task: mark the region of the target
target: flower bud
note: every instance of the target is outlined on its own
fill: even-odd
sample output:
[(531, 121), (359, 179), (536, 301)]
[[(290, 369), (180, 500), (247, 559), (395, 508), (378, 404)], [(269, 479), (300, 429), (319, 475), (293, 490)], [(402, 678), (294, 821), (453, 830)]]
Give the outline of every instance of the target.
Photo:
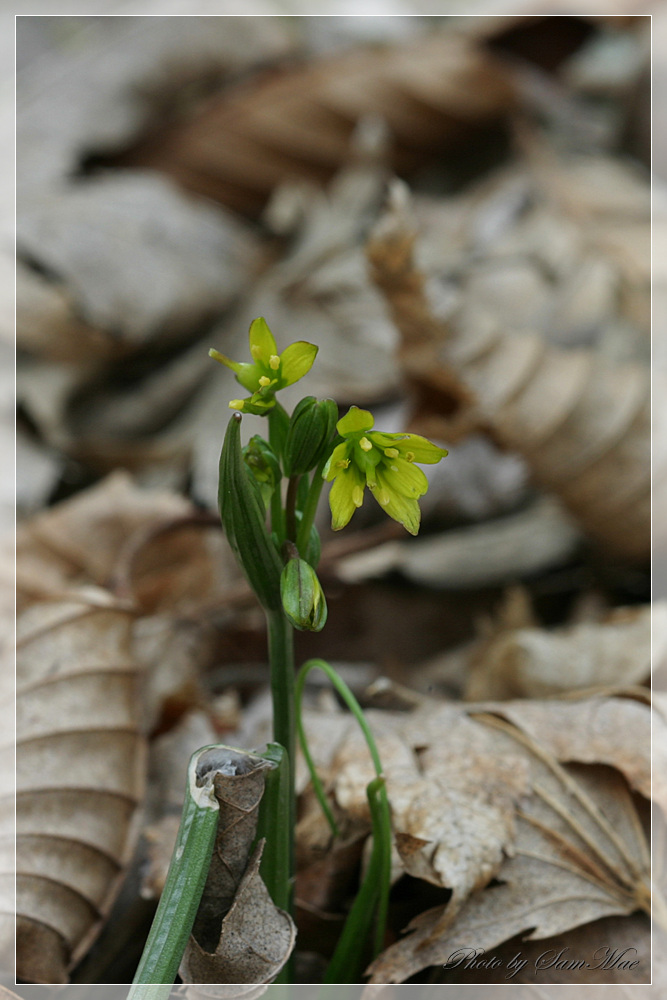
[(325, 597), (317, 575), (309, 563), (299, 558), (291, 558), (283, 568), (280, 580), (280, 587), (283, 610), (286, 616), (293, 626), (299, 630), (320, 631), (327, 620), (327, 607)]
[(323, 457), (331, 439), (337, 418), (337, 407), (334, 401), (330, 399), (318, 400), (311, 395), (301, 400), (293, 412), (288, 429), (284, 448), (283, 461), (285, 475), (289, 477), (305, 474), (315, 468)]

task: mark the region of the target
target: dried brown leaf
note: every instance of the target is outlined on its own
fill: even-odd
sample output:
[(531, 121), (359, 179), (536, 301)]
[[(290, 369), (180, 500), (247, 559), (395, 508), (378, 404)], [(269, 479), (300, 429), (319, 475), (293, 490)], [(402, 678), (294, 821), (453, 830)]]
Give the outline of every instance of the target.
[(460, 143), (461, 134), (474, 134), (476, 125), (500, 119), (512, 103), (512, 91), (505, 71), (472, 41), (450, 30), (384, 49), (356, 49), (261, 77), (225, 91), (199, 114), (138, 145), (121, 159), (124, 165), (146, 166), (165, 172), (190, 189), (244, 211), (256, 212), (279, 183), (296, 180), (320, 183), (330, 177), (345, 159), (353, 124), (367, 114), (384, 117), (396, 142), (394, 168), (404, 171), (423, 161), (425, 154), (437, 154)]
[[(271, 982), (288, 959), (294, 944), (296, 929), (289, 915), (275, 906), (259, 874), (259, 867), (264, 844), (262, 839), (250, 855), (256, 831), (259, 805), (264, 791), (265, 772), (271, 766), (268, 762), (245, 751), (236, 751), (229, 748), (216, 748), (202, 752), (197, 765), (198, 777), (213, 771), (213, 788), (220, 807), (214, 852), (193, 930), (181, 964), (180, 975), (184, 982), (190, 984), (259, 984)], [(246, 991), (231, 994), (224, 989), (220, 995), (225, 997), (243, 995)]]
[(135, 839), (133, 816), (144, 791), (145, 749), (140, 732), (136, 669), (130, 654), (131, 615), (101, 592), (97, 601), (92, 598), (32, 606), (18, 621), (17, 696), (17, 976), (32, 982), (66, 982), (67, 971), (85, 952), (98, 932), (116, 892)]
[[(650, 796), (650, 711), (646, 704), (626, 698), (599, 698), (566, 701), (532, 701), (497, 703), (465, 709), (456, 705), (427, 706), (408, 715), (368, 712), (385, 768), (397, 847), (405, 872), (452, 891), (450, 902), (420, 915), (410, 926), (411, 933), (383, 953), (371, 969), (374, 983), (401, 982), (430, 965), (442, 965), (457, 947), (491, 948), (520, 933), (546, 938), (606, 915), (649, 909), (650, 861), (646, 839), (627, 786)], [(371, 773), (354, 734), (344, 726), (323, 767), (335, 803), (343, 815), (364, 816), (364, 790)], [(664, 754), (664, 722), (654, 716), (654, 739)], [(656, 802), (666, 805), (661, 783), (653, 789)]]

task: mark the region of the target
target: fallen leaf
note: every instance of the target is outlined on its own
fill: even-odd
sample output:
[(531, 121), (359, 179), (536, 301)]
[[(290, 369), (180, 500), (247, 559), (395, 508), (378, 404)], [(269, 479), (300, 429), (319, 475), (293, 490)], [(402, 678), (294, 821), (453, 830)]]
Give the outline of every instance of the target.
[[(649, 799), (651, 792), (651, 713), (647, 705), (633, 699), (600, 697), (558, 701), (518, 701), (463, 707), (455, 704), (429, 705), (409, 714), (368, 711), (385, 771), (398, 852), (405, 872), (451, 891), (449, 902), (414, 919), (409, 934), (383, 953), (370, 968), (373, 983), (403, 982), (427, 966), (443, 964), (458, 947), (493, 948), (514, 935), (531, 933), (536, 938), (550, 937), (599, 918), (650, 907), (650, 860), (646, 837), (627, 786)], [(328, 755), (320, 745), (320, 767), (336, 808), (344, 815), (369, 821), (363, 795), (371, 770), (358, 737), (343, 716), (338, 741), (331, 737)], [(664, 721), (654, 712), (654, 738), (659, 764), (665, 754)], [(653, 800), (667, 809), (664, 782), (654, 785)], [(314, 715), (309, 732), (320, 726)]]
[(500, 629), (494, 634), (480, 641), (469, 654), (469, 672), (465, 694), (466, 700), (479, 701), (486, 699), (540, 698), (570, 690), (600, 686), (628, 686), (645, 682), (650, 675), (651, 659), (651, 617), (653, 612), (655, 651), (659, 654), (659, 637), (665, 634), (666, 606), (655, 603), (652, 607), (615, 608), (602, 622), (586, 622), (551, 630), (532, 627), (528, 628)]
[[(18, 620), (16, 825), (17, 829), (17, 976), (31, 982), (66, 983), (68, 970), (81, 958), (94, 939), (118, 889), (136, 837), (135, 810), (143, 795), (145, 760), (137, 694), (137, 672), (130, 655), (131, 614), (103, 592), (66, 603), (34, 604)], [(8, 844), (2, 843), (6, 870)]]

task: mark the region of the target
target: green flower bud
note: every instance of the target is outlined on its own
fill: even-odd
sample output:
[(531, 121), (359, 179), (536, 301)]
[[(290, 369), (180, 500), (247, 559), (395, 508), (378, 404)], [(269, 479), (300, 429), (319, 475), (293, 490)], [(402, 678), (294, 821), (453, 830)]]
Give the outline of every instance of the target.
[(259, 487), (265, 509), (269, 506), (274, 491), (281, 479), (281, 473), (279, 463), (269, 444), (259, 435), (254, 435), (243, 449), (243, 458), (247, 468)]
[(332, 437), (337, 417), (337, 407), (334, 401), (330, 399), (318, 400), (311, 395), (301, 400), (294, 410), (290, 421), (284, 446), (283, 461), (285, 475), (289, 477), (305, 474), (315, 468), (324, 456)]
[(283, 610), (286, 616), (293, 626), (299, 630), (320, 631), (327, 620), (327, 607), (325, 597), (316, 573), (306, 560), (292, 557), (283, 568), (280, 580), (280, 587)]

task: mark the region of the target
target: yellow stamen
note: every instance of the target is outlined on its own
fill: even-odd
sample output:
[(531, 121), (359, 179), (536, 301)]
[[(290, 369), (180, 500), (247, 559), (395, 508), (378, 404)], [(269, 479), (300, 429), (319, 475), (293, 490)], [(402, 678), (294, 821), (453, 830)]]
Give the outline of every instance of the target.
[(259, 385), (263, 388), (270, 385), (272, 380), (267, 376), (261, 376), (259, 379)]
[(363, 451), (368, 452), (372, 449), (373, 445), (365, 436), (360, 439), (359, 444)]
[(350, 464), (350, 460), (348, 459), (343, 459), (345, 460), (340, 460), (335, 463), (335, 467), (337, 468), (341, 468), (346, 469), (348, 468)]
[(412, 462), (413, 462), (415, 457), (413, 452), (406, 452), (405, 456), (407, 461), (411, 463)]
[(394, 448), (388, 448), (384, 450), (385, 456), (392, 459), (396, 458), (400, 455), (398, 449)]
[(230, 401), (228, 405), (231, 409), (242, 411), (244, 408), (244, 399), (236, 399)]
[(380, 503), (385, 506), (390, 503), (390, 497), (388, 493), (382, 490), (378, 497)]
[(269, 361), (269, 366), (272, 370), (277, 371), (280, 366), (280, 360), (279, 356), (271, 355)]
[(255, 361), (259, 360), (261, 353), (261, 348), (256, 344), (251, 347), (251, 355)]
[(363, 489), (358, 485), (354, 485), (352, 493), (352, 498), (353, 502), (356, 507), (360, 507), (363, 502)]

